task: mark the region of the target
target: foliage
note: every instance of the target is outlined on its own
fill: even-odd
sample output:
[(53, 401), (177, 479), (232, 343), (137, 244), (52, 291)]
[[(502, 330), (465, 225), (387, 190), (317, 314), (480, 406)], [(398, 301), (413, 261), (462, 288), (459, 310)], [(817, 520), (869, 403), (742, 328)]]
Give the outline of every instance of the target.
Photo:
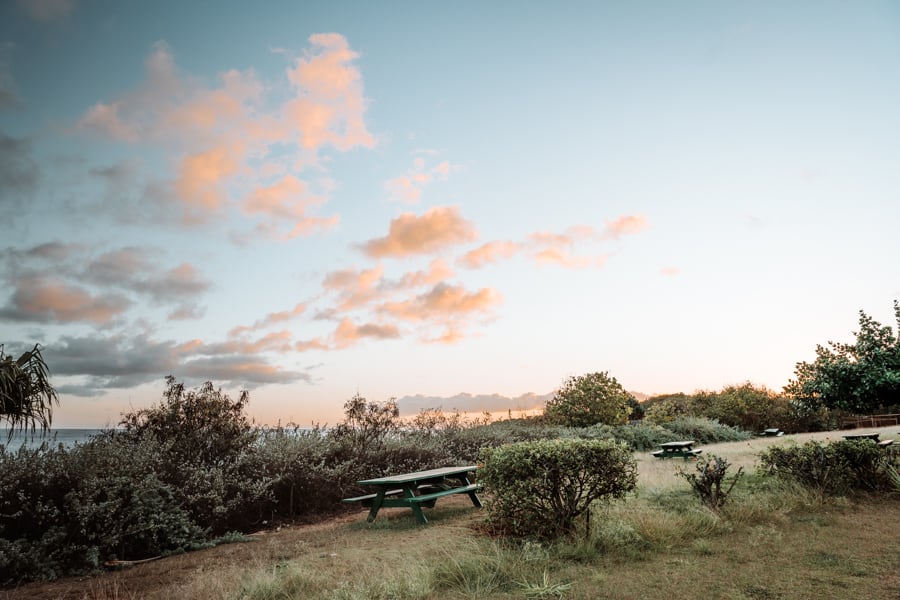
[(676, 435), (679, 440), (690, 439), (702, 444), (748, 440), (752, 437), (748, 432), (718, 422), (707, 418), (697, 417), (682, 417), (668, 423), (663, 427)]
[(546, 404), (545, 415), (552, 421), (573, 427), (585, 427), (599, 423), (614, 425), (625, 423), (632, 409), (630, 404), (634, 399), (618, 382), (614, 377), (609, 377), (607, 372), (597, 372), (584, 375), (569, 377)]
[(489, 521), (497, 531), (513, 536), (551, 539), (575, 532), (580, 517), (587, 517), (592, 503), (621, 498), (636, 486), (636, 462), (626, 446), (611, 440), (544, 440), (533, 442), (523, 442), (485, 450), (480, 457), (484, 467), (478, 475), (490, 497), (486, 505)]
[(24, 352), (17, 360), (4, 354), (2, 345), (0, 345), (0, 418), (8, 421), (10, 425), (9, 436), (10, 441), (16, 429), (34, 431), (39, 424), (43, 432), (51, 427), (53, 403), (58, 403), (57, 393), (49, 381), (49, 370), (42, 356), (39, 345), (35, 344), (32, 350)]
[(691, 397), (683, 393), (678, 393), (650, 397), (643, 403), (644, 413), (644, 421), (652, 424), (661, 425), (678, 417), (690, 414)]
[(147, 440), (139, 444), (109, 436), (70, 449), (58, 448), (19, 449), (15, 454), (0, 450), (0, 586), (36, 579), (54, 579), (61, 576), (94, 572), (107, 559), (137, 559), (167, 554), (188, 548), (202, 541), (204, 534), (176, 498), (175, 491), (156, 475), (161, 455), (157, 443)]
[(814, 412), (822, 408), (867, 414), (883, 409), (900, 406), (900, 303), (894, 300), (894, 312), (899, 334), (895, 336), (891, 328), (880, 324), (863, 311), (859, 313), (859, 331), (854, 333), (857, 340), (852, 344), (828, 342), (828, 347), (817, 345), (816, 358), (812, 363), (800, 362), (795, 367), (795, 377), (785, 388), (785, 392), (797, 401), (807, 411)]
[(718, 512), (725, 503), (729, 495), (743, 473), (743, 467), (739, 468), (727, 488), (723, 489), (729, 464), (726, 459), (711, 454), (699, 459), (695, 465), (697, 473), (693, 473), (680, 470), (676, 474), (686, 479), (700, 499), (701, 503), (714, 512)]
[(798, 483), (812, 489), (823, 496), (844, 495), (853, 491), (875, 491), (890, 488), (889, 471), (890, 464), (888, 456), (881, 447), (869, 440), (847, 440), (825, 444), (812, 440), (800, 446), (773, 446), (760, 454), (760, 472)]
[(170, 375), (166, 379), (166, 388), (163, 394), (163, 399), (158, 405), (124, 414), (120, 424), (126, 432), (139, 436), (147, 435), (161, 442), (175, 441), (169, 450), (169, 458), (181, 462), (207, 466), (224, 465), (231, 462), (250, 447), (255, 437), (252, 424), (245, 414), (245, 409), (249, 401), (249, 392), (242, 391), (238, 399), (233, 400), (209, 381), (196, 390), (185, 390), (185, 386)]
[(368, 401), (357, 393), (344, 404), (345, 420), (334, 428), (330, 434), (336, 437), (349, 440), (354, 446), (361, 450), (380, 444), (390, 435), (398, 431), (400, 427), (399, 414), (399, 409), (394, 398), (382, 403)]

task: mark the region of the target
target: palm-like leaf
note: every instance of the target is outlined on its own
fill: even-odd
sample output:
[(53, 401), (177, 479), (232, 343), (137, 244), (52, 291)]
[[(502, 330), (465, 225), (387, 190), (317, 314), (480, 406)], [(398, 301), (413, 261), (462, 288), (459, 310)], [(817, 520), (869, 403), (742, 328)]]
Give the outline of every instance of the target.
[(24, 353), (16, 360), (4, 354), (0, 345), (0, 419), (6, 419), (10, 425), (9, 439), (16, 430), (30, 430), (34, 432), (38, 425), (44, 430), (50, 429), (53, 403), (59, 404), (57, 394), (49, 381), (49, 370), (41, 354), (39, 346), (36, 344), (33, 349)]

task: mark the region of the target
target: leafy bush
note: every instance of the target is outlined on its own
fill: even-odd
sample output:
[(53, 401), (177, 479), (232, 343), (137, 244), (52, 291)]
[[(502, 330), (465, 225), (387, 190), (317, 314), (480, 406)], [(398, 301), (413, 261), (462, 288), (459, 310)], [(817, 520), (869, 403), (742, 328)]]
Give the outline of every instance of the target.
[(544, 415), (552, 421), (570, 426), (585, 427), (599, 423), (610, 424), (620, 424), (625, 423), (632, 410), (631, 403), (634, 399), (617, 381), (614, 377), (609, 377), (607, 372), (596, 372), (577, 377), (573, 376), (567, 379), (562, 386), (547, 403)]
[(580, 517), (587, 517), (593, 502), (621, 498), (636, 486), (636, 462), (627, 447), (611, 440), (546, 440), (534, 442), (522, 442), (485, 450), (480, 457), (484, 467), (478, 475), (489, 495), (486, 505), (489, 522), (499, 532), (513, 536), (551, 539), (574, 532)]
[(160, 456), (156, 443), (126, 444), (114, 437), (104, 437), (72, 449), (44, 447), (30, 450), (24, 448), (15, 453), (0, 452), (0, 585), (93, 572), (107, 559), (135, 559), (166, 554), (187, 548), (203, 540), (204, 534), (177, 500), (175, 491), (155, 475)]
[(704, 444), (724, 442), (743, 441), (751, 439), (752, 435), (745, 431), (706, 418), (688, 417), (682, 417), (665, 424), (665, 428), (673, 433), (680, 439), (689, 439)]
[(713, 455), (708, 455), (699, 459), (695, 465), (697, 473), (691, 473), (680, 469), (677, 474), (686, 479), (700, 499), (702, 504), (714, 512), (718, 511), (725, 503), (732, 490), (743, 473), (743, 467), (739, 468), (727, 489), (723, 489), (729, 464), (726, 459)]
[(760, 472), (799, 483), (814, 490), (822, 495), (843, 495), (856, 490), (876, 491), (890, 488), (889, 471), (890, 464), (886, 453), (878, 445), (866, 440), (848, 440), (825, 444), (812, 440), (800, 446), (773, 446), (760, 454)]

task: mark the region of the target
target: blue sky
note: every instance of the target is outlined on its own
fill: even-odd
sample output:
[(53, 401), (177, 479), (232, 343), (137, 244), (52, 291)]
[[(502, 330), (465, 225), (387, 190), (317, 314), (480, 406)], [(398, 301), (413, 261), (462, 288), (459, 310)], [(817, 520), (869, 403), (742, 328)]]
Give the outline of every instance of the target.
[(813, 359), (816, 344), (851, 339), (860, 308), (887, 325), (900, 292), (898, 225), (900, 221), (900, 5), (884, 2), (406, 3), (169, 3), (42, 0), (3, 3), (0, 15), (0, 341), (11, 354), (40, 341), (62, 397), (55, 426), (114, 425), (121, 412), (157, 401), (168, 373), (193, 384), (209, 379), (230, 390), (251, 388), (250, 412), (261, 422), (337, 422), (343, 402), (357, 392), (372, 400), (420, 396), (409, 406), (440, 403), (473, 410), (489, 407), (527, 408), (571, 375), (607, 370), (629, 390), (648, 394), (716, 388), (748, 380), (778, 390), (790, 379), (796, 362)]

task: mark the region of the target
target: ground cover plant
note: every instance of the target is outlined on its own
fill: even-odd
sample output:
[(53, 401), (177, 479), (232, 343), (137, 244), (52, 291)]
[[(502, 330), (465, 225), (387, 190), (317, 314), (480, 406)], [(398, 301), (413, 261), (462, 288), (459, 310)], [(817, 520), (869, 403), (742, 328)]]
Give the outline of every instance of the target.
[[(635, 600), (650, 597), (694, 597), (699, 589), (710, 598), (753, 600), (761, 598), (843, 600), (847, 598), (893, 599), (900, 583), (900, 503), (888, 495), (868, 494), (827, 498), (796, 484), (750, 471), (743, 477), (717, 515), (703, 507), (677, 471), (681, 462), (656, 460), (647, 453), (637, 453), (638, 479), (636, 492), (604, 509), (603, 518), (592, 519), (590, 534), (550, 541), (521, 541), (486, 536), (480, 526), (485, 514), (472, 508), (466, 497), (449, 497), (429, 513), (430, 526), (419, 527), (406, 509), (386, 509), (375, 523), (367, 524), (362, 510), (321, 523), (253, 535), (254, 542), (228, 545), (175, 556), (98, 577), (27, 586), (0, 593), (2, 599), (28, 600), (42, 598), (107, 600), (189, 597), (197, 600), (291, 598), (543, 598)], [(734, 468), (754, 466), (760, 451), (790, 443), (786, 438), (755, 438), (749, 441), (714, 444), (707, 451), (727, 458)], [(900, 437), (900, 428), (892, 428), (883, 437)]]

